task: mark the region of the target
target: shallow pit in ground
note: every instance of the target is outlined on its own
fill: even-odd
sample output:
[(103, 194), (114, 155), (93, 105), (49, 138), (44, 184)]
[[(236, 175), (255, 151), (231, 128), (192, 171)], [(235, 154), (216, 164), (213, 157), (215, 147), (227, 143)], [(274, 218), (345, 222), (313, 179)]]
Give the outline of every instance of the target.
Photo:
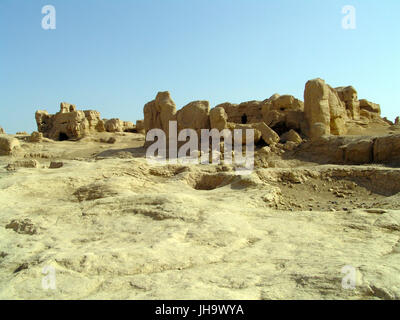
[(213, 190), (225, 186), (229, 184), (233, 181), (234, 177), (230, 174), (222, 173), (190, 173), (185, 179), (188, 185), (197, 190)]

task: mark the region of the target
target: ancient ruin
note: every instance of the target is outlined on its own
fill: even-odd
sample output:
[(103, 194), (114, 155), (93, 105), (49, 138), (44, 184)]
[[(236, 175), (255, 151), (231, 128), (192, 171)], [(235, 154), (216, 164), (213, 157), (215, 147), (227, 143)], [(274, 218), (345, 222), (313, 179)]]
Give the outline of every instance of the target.
[[(99, 112), (91, 110), (79, 111), (74, 105), (62, 103), (59, 113), (35, 112), (38, 130), (31, 133), (6, 134), (0, 130), (0, 195), (1, 227), (0, 274), (0, 298), (57, 299), (73, 298), (92, 299), (107, 297), (141, 299), (167, 297), (171, 299), (193, 298), (266, 299), (400, 299), (399, 256), (400, 206), (400, 132), (399, 117), (393, 122), (381, 117), (379, 105), (359, 98), (353, 86), (333, 88), (320, 78), (306, 82), (303, 100), (290, 95), (274, 95), (263, 101), (251, 101), (238, 104), (226, 103), (211, 107), (208, 101), (193, 101), (179, 110), (168, 92), (159, 92), (154, 100), (144, 106), (144, 119), (134, 123), (116, 119), (102, 119)], [(231, 150), (221, 143), (221, 152), (216, 151), (216, 162), (185, 161), (173, 156), (165, 161), (149, 161), (146, 134), (153, 128), (160, 128), (171, 137), (184, 128), (194, 129), (198, 135), (202, 129), (232, 130), (237, 129), (254, 129), (255, 144), (250, 169), (243, 174), (238, 173), (238, 162), (221, 161), (227, 149), (235, 160), (244, 154), (241, 150)], [(360, 274), (356, 290), (342, 290), (341, 268), (354, 264)], [(41, 289), (39, 276), (48, 265), (57, 269), (57, 290), (51, 292)], [(198, 160), (208, 152), (207, 148), (189, 152), (190, 160)], [(170, 121), (176, 121), (177, 127), (169, 133)]]
[[(99, 112), (94, 110), (77, 110), (76, 106), (65, 102), (60, 104), (60, 111), (55, 114), (50, 114), (46, 111), (38, 110), (35, 115), (38, 131), (43, 134), (44, 137), (60, 141), (72, 139), (79, 139), (94, 132), (137, 132), (136, 127), (132, 122), (127, 121), (123, 121), (117, 118), (109, 119), (101, 119)], [(139, 122), (140, 127), (141, 122)]]
[(333, 89), (321, 79), (315, 79), (307, 82), (304, 93), (304, 102), (290, 95), (282, 95), (276, 94), (263, 101), (251, 101), (238, 104), (226, 103), (220, 104), (211, 110), (208, 101), (195, 101), (188, 104), (181, 109), (177, 111), (169, 92), (159, 92), (154, 100), (146, 104), (144, 108), (144, 127), (146, 132), (155, 128), (162, 129), (168, 136), (168, 127), (169, 121), (177, 121), (178, 130), (189, 128), (198, 131), (202, 129), (224, 129), (253, 128), (256, 132), (255, 136), (260, 137), (266, 144), (273, 144), (279, 142), (279, 137), (293, 130), (304, 138), (315, 139), (327, 135), (346, 135), (350, 126), (365, 126), (370, 122), (386, 123), (380, 116), (380, 105), (364, 100), (358, 100), (357, 91), (351, 86)]

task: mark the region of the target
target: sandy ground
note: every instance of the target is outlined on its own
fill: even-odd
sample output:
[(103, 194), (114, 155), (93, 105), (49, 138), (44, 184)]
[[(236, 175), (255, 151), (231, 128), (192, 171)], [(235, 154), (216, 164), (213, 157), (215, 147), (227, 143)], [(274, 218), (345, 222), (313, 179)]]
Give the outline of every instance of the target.
[[(291, 168), (256, 169), (250, 176), (237, 176), (228, 168), (220, 166), (150, 165), (144, 157), (143, 136), (136, 134), (116, 135), (117, 143), (110, 145), (89, 137), (80, 141), (24, 143), (20, 158), (0, 157), (0, 299), (400, 299), (400, 170), (381, 166), (342, 166), (305, 164)], [(20, 168), (14, 171), (5, 170), (7, 163), (22, 159), (36, 159), (40, 164), (40, 168)], [(344, 266), (349, 266), (357, 272), (355, 289), (343, 289)], [(55, 289), (44, 289), (42, 283), (49, 266), (55, 269)], [(56, 169), (49, 168), (50, 161), (63, 161), (63, 167)]]

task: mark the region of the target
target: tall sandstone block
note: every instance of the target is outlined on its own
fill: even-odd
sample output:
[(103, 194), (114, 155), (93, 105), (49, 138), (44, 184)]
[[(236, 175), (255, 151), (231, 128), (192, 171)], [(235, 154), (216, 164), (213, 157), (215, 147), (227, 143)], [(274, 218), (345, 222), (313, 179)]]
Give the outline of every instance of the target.
[(176, 107), (175, 103), (172, 99), (169, 92), (167, 91), (165, 92), (159, 92), (157, 95), (155, 100), (151, 101), (144, 106), (144, 123), (145, 131), (147, 132), (152, 129), (162, 129), (168, 136), (169, 130), (169, 121), (176, 120)]
[(335, 90), (340, 98), (342, 102), (344, 102), (347, 111), (348, 117), (354, 120), (359, 120), (360, 118), (360, 102), (358, 101), (358, 97), (357, 92), (355, 88), (351, 86), (346, 86), (348, 87), (341, 87), (335, 88)]
[(331, 134), (336, 135), (345, 135), (347, 132), (346, 126), (347, 114), (345, 106), (334, 89), (327, 85), (323, 79), (315, 79), (307, 82), (304, 94), (304, 109), (305, 119), (307, 123), (307, 135), (313, 139), (318, 138), (323, 135), (327, 135)]
[(185, 129), (195, 129), (199, 137), (200, 135), (201, 129), (210, 129), (210, 118), (209, 116), (210, 112), (209, 101), (195, 101), (188, 104), (178, 111), (177, 114), (178, 131)]

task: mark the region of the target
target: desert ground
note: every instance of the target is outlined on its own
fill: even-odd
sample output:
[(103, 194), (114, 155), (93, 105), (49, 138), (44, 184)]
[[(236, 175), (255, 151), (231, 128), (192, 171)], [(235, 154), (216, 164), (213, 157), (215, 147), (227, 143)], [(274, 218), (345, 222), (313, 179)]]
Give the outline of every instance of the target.
[[(357, 165), (320, 163), (294, 155), (285, 157), (282, 151), (263, 162), (264, 146), (256, 150), (256, 166), (250, 175), (237, 176), (230, 165), (165, 165), (151, 164), (145, 159), (144, 135), (136, 133), (113, 133), (103, 132), (75, 141), (55, 141), (45, 138), (40, 142), (30, 143), (25, 135), (11, 135), (20, 141), (20, 151), (0, 158), (0, 299), (400, 299), (400, 169), (395, 166), (380, 164)], [(342, 285), (345, 265), (356, 269), (356, 284), (354, 289), (345, 289)], [(56, 288), (46, 289), (41, 285), (48, 265), (55, 269)], [(399, 134), (399, 127), (370, 128), (369, 135)], [(113, 144), (107, 142), (110, 137), (116, 138)], [(353, 132), (362, 136), (367, 133)]]

